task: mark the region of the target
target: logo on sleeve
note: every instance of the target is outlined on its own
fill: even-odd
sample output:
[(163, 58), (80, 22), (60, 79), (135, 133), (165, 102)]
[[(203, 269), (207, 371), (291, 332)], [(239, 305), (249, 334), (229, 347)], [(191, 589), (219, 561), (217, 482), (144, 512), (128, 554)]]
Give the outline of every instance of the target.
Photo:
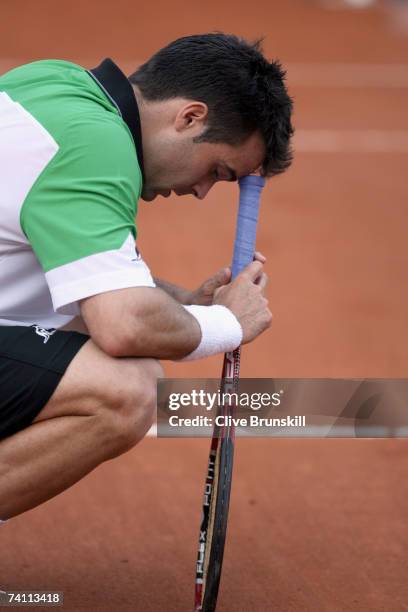
[(137, 261), (141, 260), (141, 255), (136, 245), (135, 248), (135, 255), (137, 256), (130, 261)]

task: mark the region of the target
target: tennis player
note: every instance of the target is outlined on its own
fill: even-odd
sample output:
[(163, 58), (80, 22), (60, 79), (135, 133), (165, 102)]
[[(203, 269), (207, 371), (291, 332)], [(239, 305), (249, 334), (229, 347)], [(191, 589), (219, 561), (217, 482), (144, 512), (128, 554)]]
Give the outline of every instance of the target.
[(150, 201), (160, 196), (192, 194), (202, 200), (217, 180), (232, 181), (258, 170), (266, 177), (282, 172), (290, 165), (291, 105), (279, 63), (266, 61), (258, 44), (251, 44), (232, 35), (208, 34), (181, 38), (162, 49), (128, 78), (110, 58), (91, 71), (65, 61), (41, 61), (16, 68), (0, 77), (0, 517), (4, 521), (36, 506), (71, 486), (101, 463), (129, 450), (141, 440), (153, 421), (156, 403), (156, 383), (162, 372), (159, 360), (197, 359), (231, 350), (253, 340), (270, 326), (271, 315), (265, 295), (264, 259), (260, 254), (231, 284), (229, 268), (220, 270), (192, 292), (154, 278), (135, 245), (138, 199)]

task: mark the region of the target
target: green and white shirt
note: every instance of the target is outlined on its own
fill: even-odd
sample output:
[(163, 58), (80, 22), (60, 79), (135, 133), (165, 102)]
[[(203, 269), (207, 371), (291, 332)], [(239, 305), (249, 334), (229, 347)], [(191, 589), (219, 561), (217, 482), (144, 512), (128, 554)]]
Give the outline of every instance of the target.
[(79, 314), (78, 300), (108, 291), (137, 286), (155, 286), (150, 271), (139, 255), (135, 245), (136, 233), (135, 218), (143, 180), (143, 163), (138, 109), (130, 83), (111, 60), (106, 60), (91, 73), (79, 66), (65, 61), (41, 61), (19, 67), (0, 77), (0, 325), (33, 325), (60, 328)]

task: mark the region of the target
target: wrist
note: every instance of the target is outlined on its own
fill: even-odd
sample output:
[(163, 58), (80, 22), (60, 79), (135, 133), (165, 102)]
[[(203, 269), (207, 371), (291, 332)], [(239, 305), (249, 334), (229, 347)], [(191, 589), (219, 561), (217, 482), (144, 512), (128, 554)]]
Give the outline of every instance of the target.
[(229, 352), (235, 349), (241, 344), (243, 336), (242, 328), (238, 320), (232, 312), (226, 307), (222, 305), (203, 306), (197, 305), (188, 305), (183, 307), (196, 319), (199, 324), (201, 332), (201, 339), (199, 344), (195, 350), (180, 361), (187, 361), (204, 358), (213, 355), (221, 353)]

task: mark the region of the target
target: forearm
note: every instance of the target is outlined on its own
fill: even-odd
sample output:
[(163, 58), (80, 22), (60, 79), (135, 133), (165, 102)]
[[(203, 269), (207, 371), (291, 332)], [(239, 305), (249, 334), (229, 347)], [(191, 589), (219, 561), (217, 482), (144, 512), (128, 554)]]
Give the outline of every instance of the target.
[(81, 313), (93, 339), (105, 352), (116, 357), (152, 357), (160, 359), (180, 359), (192, 352), (200, 343), (201, 331), (197, 320), (178, 302), (159, 288), (141, 287), (115, 291), (91, 297), (81, 302)]
[(152, 289), (152, 296), (147, 300), (137, 304), (133, 317), (134, 323), (134, 333), (129, 335), (127, 341), (123, 347), (123, 356), (132, 355), (154, 357), (160, 359), (179, 359), (191, 353), (200, 343), (201, 333), (199, 325), (195, 318), (185, 310), (181, 304), (163, 290), (159, 289)]
[(115, 356), (149, 356), (161, 359), (200, 359), (208, 356), (233, 350), (241, 343), (243, 336), (242, 328), (238, 320), (231, 310), (221, 304), (208, 306), (200, 305), (181, 305), (161, 290), (157, 288), (146, 290), (144, 294), (146, 299), (138, 301), (133, 319), (134, 324), (129, 323), (126, 327), (127, 334), (120, 344), (120, 352)]
[(91, 337), (100, 348), (113, 357), (152, 357), (160, 359), (197, 359), (233, 350), (242, 343), (250, 342), (271, 325), (272, 318), (264, 292), (268, 277), (262, 272), (263, 262), (253, 261), (232, 283), (219, 287), (215, 294), (203, 285), (202, 292), (211, 296), (211, 304), (194, 304), (183, 306), (159, 287), (133, 287), (108, 291), (80, 300), (80, 311)]
[(189, 304), (190, 300), (191, 292), (188, 290), (158, 278), (153, 278), (157, 286), (181, 304)]

